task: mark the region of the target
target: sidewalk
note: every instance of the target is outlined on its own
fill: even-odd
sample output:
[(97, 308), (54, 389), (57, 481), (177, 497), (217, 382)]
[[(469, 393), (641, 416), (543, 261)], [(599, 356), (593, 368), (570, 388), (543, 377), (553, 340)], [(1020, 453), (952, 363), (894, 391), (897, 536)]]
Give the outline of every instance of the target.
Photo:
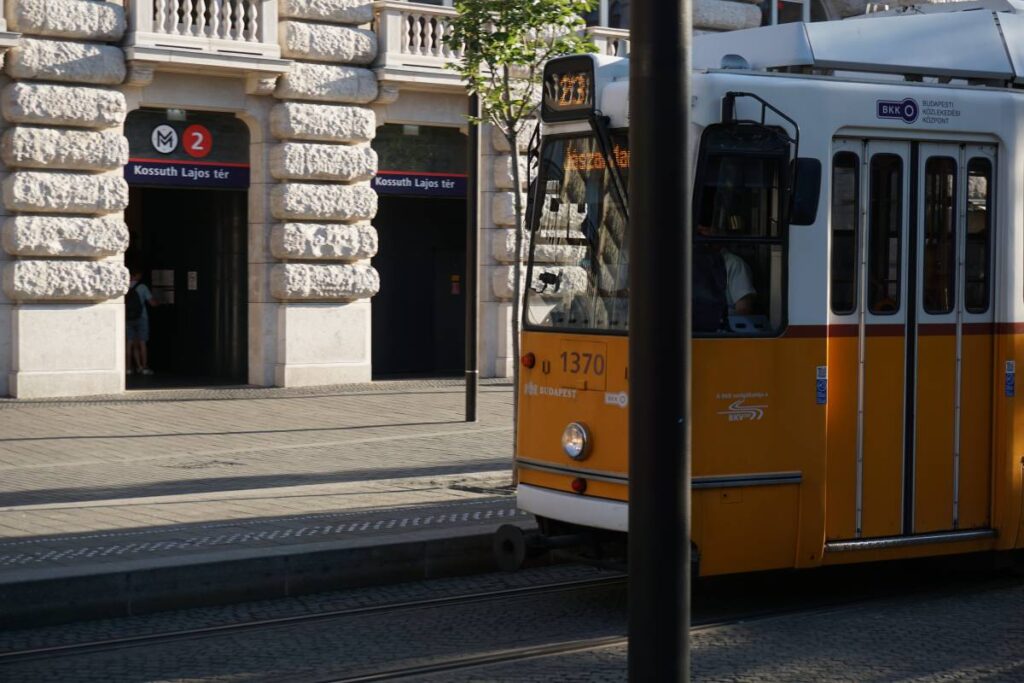
[(464, 423), (461, 381), (399, 382), (321, 389), (217, 389), (139, 392), (111, 398), (0, 403), (0, 624), (135, 613), (164, 607), (291, 594), (334, 587), (467, 571), (489, 563), (489, 535), (503, 522), (531, 523), (515, 506), (510, 487), (512, 392), (507, 382), (481, 386), (477, 424)]

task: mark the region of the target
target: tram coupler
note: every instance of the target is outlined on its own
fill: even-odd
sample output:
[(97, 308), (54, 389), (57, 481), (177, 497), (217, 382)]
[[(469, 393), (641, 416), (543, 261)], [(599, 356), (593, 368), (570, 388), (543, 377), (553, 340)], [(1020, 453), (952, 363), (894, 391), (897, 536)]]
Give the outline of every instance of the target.
[(522, 567), (527, 558), (537, 557), (551, 550), (580, 546), (592, 542), (591, 534), (579, 533), (547, 536), (536, 530), (527, 532), (517, 525), (504, 524), (495, 532), (492, 543), (492, 548), (495, 560), (499, 568), (504, 571), (515, 571)]

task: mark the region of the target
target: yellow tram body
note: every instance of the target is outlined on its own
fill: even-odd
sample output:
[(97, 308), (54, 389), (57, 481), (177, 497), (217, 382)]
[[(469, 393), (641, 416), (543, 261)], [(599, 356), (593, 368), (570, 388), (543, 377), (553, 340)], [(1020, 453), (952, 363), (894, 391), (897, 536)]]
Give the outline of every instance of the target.
[[(1024, 140), (1024, 93), (972, 83), (943, 88), (827, 74), (781, 75), (755, 65), (748, 71), (705, 69), (694, 74), (694, 133), (700, 138), (717, 123), (723, 93), (752, 91), (792, 117), (801, 128), (799, 154), (821, 160), (820, 205), (808, 227), (790, 226), (771, 268), (784, 258), (789, 271), (772, 277), (787, 308), (775, 334), (698, 336), (692, 342), (692, 539), (703, 575), (1024, 548), (1024, 415), (1015, 398), (1015, 364), (1024, 361), (1024, 206), (1019, 136)], [(540, 322), (570, 296), (538, 283), (538, 272), (563, 273), (552, 248), (531, 260), (520, 373), (516, 463), (520, 506), (546, 521), (625, 532), (628, 513), (628, 337), (625, 330), (574, 329)], [(887, 256), (899, 314), (880, 305), (868, 311), (876, 199), (882, 182), (873, 160), (897, 161), (902, 169), (891, 214), (906, 232), (886, 240), (903, 245)], [(840, 234), (836, 232), (842, 153), (856, 156), (848, 177), (861, 184), (853, 199), (856, 230), (851, 269), (864, 277), (845, 283), (826, 267), (805, 265), (824, 260), (837, 269)], [(628, 118), (623, 62), (588, 56), (594, 65), (593, 106), (621, 133)], [(886, 120), (882, 101), (955, 101), (963, 114), (955, 125)], [(712, 61), (740, 46), (798, 38), (780, 27), (698, 38), (694, 62)], [(545, 120), (544, 139), (602, 133), (556, 112)], [(580, 460), (563, 452), (560, 440), (572, 422), (586, 428), (587, 452)], [(987, 220), (988, 259), (973, 276), (969, 271), (979, 219)], [(580, 91), (562, 92), (565, 76), (553, 62), (546, 96), (573, 104)], [(861, 294), (860, 312), (839, 310), (831, 291), (847, 286)], [(535, 212), (565, 210), (543, 192), (560, 190), (542, 174)], [(941, 301), (969, 297), (966, 289), (980, 277), (984, 306)], [(617, 144), (601, 168), (628, 170), (628, 154)], [(596, 254), (572, 262), (591, 279), (597, 278)], [(597, 249), (583, 236), (554, 245), (562, 249)], [(880, 40), (912, 16), (880, 20)], [(578, 214), (595, 214), (593, 196), (580, 197)], [(961, 274), (964, 283), (936, 289), (931, 280), (958, 282), (943, 264)], [(563, 164), (579, 164), (579, 152), (565, 152)], [(579, 82), (580, 58), (569, 59), (574, 79)], [(828, 104), (829, 93), (845, 93), (848, 99)], [(850, 112), (859, 97), (867, 113)], [(703, 151), (696, 151), (697, 183)], [(950, 241), (940, 246), (947, 223)]]

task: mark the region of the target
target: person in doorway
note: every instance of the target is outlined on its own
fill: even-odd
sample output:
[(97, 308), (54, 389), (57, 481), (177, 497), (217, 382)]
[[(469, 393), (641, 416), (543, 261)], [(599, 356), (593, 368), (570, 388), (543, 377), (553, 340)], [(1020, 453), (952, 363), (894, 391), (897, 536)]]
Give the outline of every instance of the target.
[(149, 319), (147, 306), (157, 306), (158, 302), (154, 299), (150, 290), (142, 281), (142, 275), (141, 271), (133, 269), (130, 275), (130, 288), (125, 297), (126, 337), (126, 373), (130, 375), (136, 373), (143, 375), (152, 375), (153, 371), (148, 367), (148, 352), (147, 345), (149, 337)]

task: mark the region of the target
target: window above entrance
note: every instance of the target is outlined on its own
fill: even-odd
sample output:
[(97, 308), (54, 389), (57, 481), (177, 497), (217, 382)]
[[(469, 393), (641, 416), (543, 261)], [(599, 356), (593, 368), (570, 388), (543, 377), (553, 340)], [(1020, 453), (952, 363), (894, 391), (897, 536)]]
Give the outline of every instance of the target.
[(128, 7), (129, 30), (125, 42), (126, 56), (141, 85), (156, 70), (171, 71), (231, 73), (251, 75), (255, 80), (274, 77), (288, 70), (288, 62), (280, 59), (281, 52), (278, 40), (278, 0), (147, 0), (134, 0)]

